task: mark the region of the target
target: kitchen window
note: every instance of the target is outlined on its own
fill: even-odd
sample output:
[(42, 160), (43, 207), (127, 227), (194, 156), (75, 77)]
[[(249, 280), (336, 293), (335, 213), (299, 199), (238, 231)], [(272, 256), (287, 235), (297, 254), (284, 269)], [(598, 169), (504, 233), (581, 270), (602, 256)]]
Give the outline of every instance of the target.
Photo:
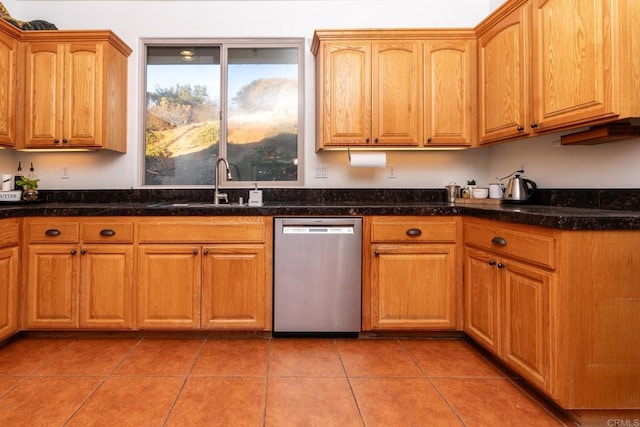
[(143, 82), (145, 104), (143, 113), (144, 127), (143, 186), (210, 186), (214, 184), (214, 169), (216, 160), (222, 156), (228, 161), (232, 177), (231, 181), (221, 172), (218, 178), (221, 185), (245, 187), (257, 183), (262, 187), (302, 185), (303, 119), (303, 95), (304, 91), (303, 70), (303, 39), (179, 40), (172, 41), (143, 40), (144, 55)]

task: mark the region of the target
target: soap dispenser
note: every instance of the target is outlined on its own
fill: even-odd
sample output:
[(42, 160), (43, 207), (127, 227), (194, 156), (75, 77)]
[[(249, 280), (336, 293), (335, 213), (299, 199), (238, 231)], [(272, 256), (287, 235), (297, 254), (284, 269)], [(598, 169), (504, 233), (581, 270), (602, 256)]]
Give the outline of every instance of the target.
[(263, 204), (262, 190), (258, 190), (258, 186), (256, 182), (254, 185), (254, 190), (249, 191), (249, 198), (248, 205), (251, 206), (262, 206)]

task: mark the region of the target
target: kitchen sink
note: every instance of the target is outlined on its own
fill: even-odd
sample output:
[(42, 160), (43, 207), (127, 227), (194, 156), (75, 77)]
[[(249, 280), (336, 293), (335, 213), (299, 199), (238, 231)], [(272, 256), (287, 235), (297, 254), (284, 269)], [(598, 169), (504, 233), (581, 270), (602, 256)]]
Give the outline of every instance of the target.
[(214, 208), (237, 207), (241, 207), (248, 206), (245, 204), (241, 205), (237, 203), (233, 203), (221, 204), (216, 205), (212, 202), (182, 202), (178, 203), (170, 202), (165, 202), (161, 203), (156, 203), (147, 205), (147, 208)]

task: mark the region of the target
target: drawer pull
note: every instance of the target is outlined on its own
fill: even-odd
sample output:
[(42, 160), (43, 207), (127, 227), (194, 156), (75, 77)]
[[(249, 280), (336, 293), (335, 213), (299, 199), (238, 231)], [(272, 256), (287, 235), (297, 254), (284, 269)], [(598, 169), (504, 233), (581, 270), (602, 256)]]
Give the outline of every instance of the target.
[(47, 236), (54, 237), (59, 236), (61, 235), (61, 231), (57, 229), (49, 229), (45, 231), (45, 235)]
[(506, 246), (507, 244), (507, 240), (501, 237), (495, 237), (490, 241), (493, 243), (502, 246)]
[(416, 237), (421, 235), (422, 233), (420, 229), (412, 228), (411, 228), (406, 231), (407, 236)]
[(100, 235), (106, 237), (110, 237), (115, 236), (116, 233), (115, 230), (111, 229), (103, 229), (100, 231)]

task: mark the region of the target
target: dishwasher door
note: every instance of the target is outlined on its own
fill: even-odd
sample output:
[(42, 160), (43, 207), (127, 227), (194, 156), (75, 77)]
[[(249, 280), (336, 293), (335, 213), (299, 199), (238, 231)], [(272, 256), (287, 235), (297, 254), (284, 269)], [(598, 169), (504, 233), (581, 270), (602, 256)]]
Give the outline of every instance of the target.
[(332, 335), (336, 336), (353, 335), (357, 336), (361, 328), (362, 247), (362, 218), (275, 218), (274, 230), (274, 336)]

